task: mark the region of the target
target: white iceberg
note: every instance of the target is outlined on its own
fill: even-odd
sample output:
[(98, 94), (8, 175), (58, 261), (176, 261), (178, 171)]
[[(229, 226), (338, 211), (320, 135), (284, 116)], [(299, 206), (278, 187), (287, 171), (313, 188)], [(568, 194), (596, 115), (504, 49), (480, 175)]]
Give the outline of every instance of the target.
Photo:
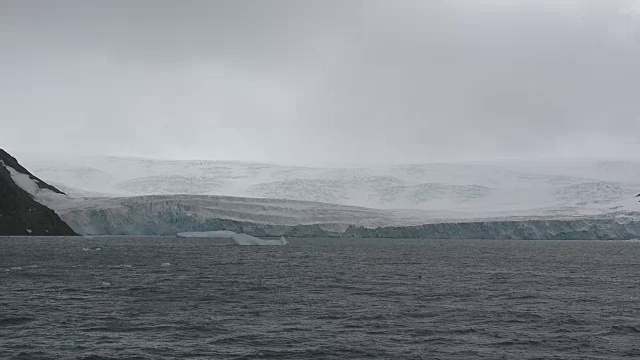
[(287, 245), (288, 242), (284, 236), (277, 240), (267, 240), (261, 239), (245, 234), (240, 234), (230, 231), (210, 231), (206, 232), (182, 232), (177, 234), (178, 237), (187, 238), (200, 238), (223, 239), (228, 239), (234, 241), (238, 245), (248, 245), (271, 246), (278, 246)]

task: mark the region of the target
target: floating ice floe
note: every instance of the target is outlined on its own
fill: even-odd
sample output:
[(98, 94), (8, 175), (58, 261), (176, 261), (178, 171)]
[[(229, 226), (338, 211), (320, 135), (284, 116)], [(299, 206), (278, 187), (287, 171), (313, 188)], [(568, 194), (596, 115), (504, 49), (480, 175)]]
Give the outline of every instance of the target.
[(98, 247), (92, 249), (92, 248), (83, 247), (82, 250), (83, 251), (101, 251), (102, 249)]
[(247, 245), (270, 246), (282, 246), (288, 243), (284, 236), (277, 240), (265, 240), (245, 234), (240, 234), (230, 231), (210, 231), (208, 232), (184, 232), (176, 234), (178, 237), (187, 238), (200, 238), (223, 239), (232, 240), (238, 245)]

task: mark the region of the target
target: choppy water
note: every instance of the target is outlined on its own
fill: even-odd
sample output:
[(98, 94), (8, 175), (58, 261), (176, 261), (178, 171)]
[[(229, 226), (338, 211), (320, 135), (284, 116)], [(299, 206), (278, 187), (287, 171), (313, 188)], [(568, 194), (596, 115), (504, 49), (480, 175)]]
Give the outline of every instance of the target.
[(109, 238), (0, 238), (0, 359), (166, 359), (253, 358), (300, 359), (388, 358), (393, 359), (603, 359), (640, 358), (640, 242), (434, 241), (404, 240), (293, 240), (289, 247), (216, 247), (204, 239), (148, 238)]

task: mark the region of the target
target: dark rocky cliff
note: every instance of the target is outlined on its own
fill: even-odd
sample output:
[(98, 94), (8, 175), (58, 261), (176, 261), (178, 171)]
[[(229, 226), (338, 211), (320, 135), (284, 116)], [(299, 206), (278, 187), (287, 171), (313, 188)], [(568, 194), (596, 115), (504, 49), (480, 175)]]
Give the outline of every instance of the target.
[(21, 173), (28, 175), (41, 189), (46, 189), (60, 194), (64, 193), (34, 176), (19, 164), (17, 160), (5, 151), (0, 148), (0, 235), (32, 235), (36, 236), (51, 235), (75, 235), (74, 231), (52, 210), (34, 200), (31, 195), (18, 186), (14, 181), (6, 165)]

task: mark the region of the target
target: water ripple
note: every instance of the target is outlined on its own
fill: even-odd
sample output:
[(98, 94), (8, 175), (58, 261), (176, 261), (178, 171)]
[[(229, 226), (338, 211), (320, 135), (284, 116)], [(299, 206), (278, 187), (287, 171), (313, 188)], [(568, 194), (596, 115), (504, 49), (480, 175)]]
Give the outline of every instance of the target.
[(200, 239), (98, 237), (91, 239), (63, 238), (0, 238), (0, 317), (0, 359), (173, 359), (177, 358), (274, 359), (344, 358), (459, 359), (612, 359), (640, 357), (640, 280), (637, 275), (640, 243), (475, 241), (365, 240), (294, 240), (290, 246), (274, 248), (219, 247)]

